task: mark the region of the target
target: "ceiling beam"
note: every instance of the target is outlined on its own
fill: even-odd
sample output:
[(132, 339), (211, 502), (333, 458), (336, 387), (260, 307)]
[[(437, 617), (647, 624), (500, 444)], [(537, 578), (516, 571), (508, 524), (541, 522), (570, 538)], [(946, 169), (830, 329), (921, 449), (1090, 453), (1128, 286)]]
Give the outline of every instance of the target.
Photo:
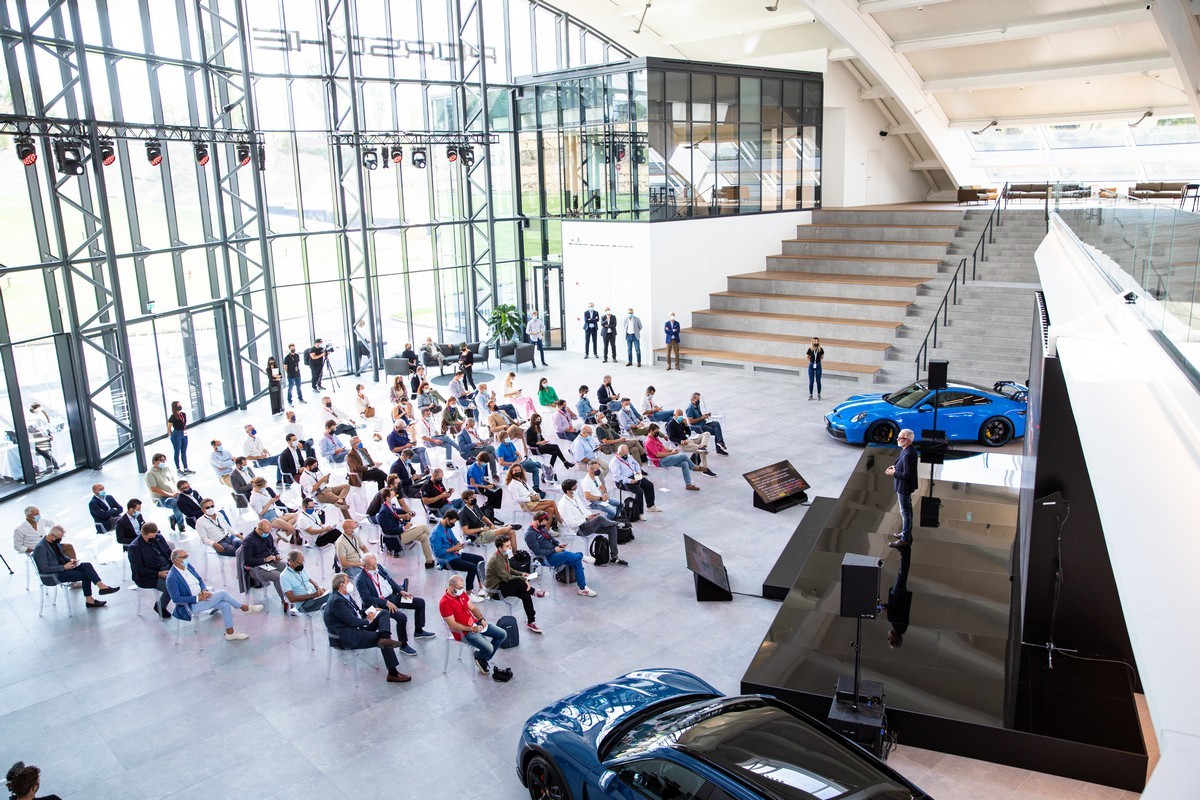
[(949, 0), (859, 0), (858, 9), (861, 13), (873, 14), (882, 12), (934, 5), (951, 1)]
[(1059, 33), (1098, 29), (1152, 20), (1151, 13), (1144, 1), (1101, 9), (1093, 13), (1079, 13), (1048, 16), (1026, 21), (1015, 22), (1005, 26), (956, 31), (929, 37), (895, 41), (893, 47), (898, 52), (917, 52), (1032, 38)]
[(1107, 75), (1115, 75), (1174, 69), (1176, 65), (1171, 57), (1155, 57), (1109, 61), (1100, 61), (1070, 64), (1032, 69), (981, 73), (923, 81), (922, 87), (925, 92), (936, 93), (970, 91), (984, 89), (1009, 88), (1059, 80), (1084, 79)]
[(893, 98), (894, 94), (890, 89), (883, 85), (874, 85), (860, 90), (858, 93), (858, 100), (886, 99)]
[(916, 125), (910, 122), (891, 125), (887, 128), (889, 135), (914, 135), (920, 132)]
[(827, 57), (827, 61), (843, 61), (852, 59), (856, 57), (854, 51), (848, 48), (835, 48), (828, 51)]
[(668, 46), (672, 46), (720, 39), (768, 30), (793, 26), (813, 24), (817, 20), (811, 13), (797, 13), (778, 16), (770, 15), (758, 20), (734, 25), (726, 25), (722, 29), (705, 33), (699, 33), (676, 39), (669, 39), (662, 43)]
[(935, 159), (931, 159), (927, 160), (909, 162), (911, 171), (919, 171), (938, 170), (942, 169), (941, 162)]
[(1181, 3), (1154, 3), (1152, 13), (1172, 59), (1188, 102), (1200, 121), (1200, 22), (1195, 15), (1200, 12), (1195, 1), (1186, 11)]
[(949, 120), (949, 127), (954, 129), (978, 130), (994, 122), (997, 127), (1032, 127), (1053, 125), (1119, 121), (1131, 122), (1136, 121), (1149, 111), (1152, 119), (1190, 116), (1193, 112), (1189, 106), (1126, 109), (1107, 111), (1096, 111), (1075, 113)]

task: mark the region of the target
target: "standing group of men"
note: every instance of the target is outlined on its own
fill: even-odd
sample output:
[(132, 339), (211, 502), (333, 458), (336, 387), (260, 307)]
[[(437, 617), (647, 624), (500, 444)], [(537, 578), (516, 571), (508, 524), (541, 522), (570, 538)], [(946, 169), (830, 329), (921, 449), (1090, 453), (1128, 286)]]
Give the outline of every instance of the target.
[[(597, 347), (598, 336), (603, 343), (603, 362), (607, 363), (610, 357), (614, 362), (618, 361), (616, 345), (618, 335), (624, 335), (627, 348), (627, 366), (643, 366), (640, 340), (643, 324), (632, 308), (628, 308), (626, 318), (619, 320), (607, 306), (602, 314), (596, 311), (594, 303), (589, 303), (583, 317), (583, 328), (585, 336), (585, 358), (600, 357)], [(671, 369), (671, 354), (675, 359), (674, 369), (680, 369), (679, 356), (680, 326), (672, 312), (664, 327), (664, 335), (667, 348), (667, 369)]]

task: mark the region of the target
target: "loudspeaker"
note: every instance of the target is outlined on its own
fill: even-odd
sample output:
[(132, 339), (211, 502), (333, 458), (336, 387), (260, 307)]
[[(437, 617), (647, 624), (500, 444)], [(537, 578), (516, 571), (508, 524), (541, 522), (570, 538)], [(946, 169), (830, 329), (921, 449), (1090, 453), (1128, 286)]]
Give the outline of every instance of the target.
[(940, 498), (933, 496), (925, 496), (921, 498), (919, 515), (920, 517), (920, 526), (926, 528), (936, 528), (940, 526), (939, 515), (940, 514), (941, 502)]
[(841, 577), (841, 603), (840, 616), (854, 618), (873, 619), (877, 617), (880, 592), (882, 559), (871, 556), (847, 553), (843, 557)]
[(947, 388), (948, 366), (948, 361), (941, 359), (930, 359), (928, 362), (927, 381), (929, 390), (941, 390)]

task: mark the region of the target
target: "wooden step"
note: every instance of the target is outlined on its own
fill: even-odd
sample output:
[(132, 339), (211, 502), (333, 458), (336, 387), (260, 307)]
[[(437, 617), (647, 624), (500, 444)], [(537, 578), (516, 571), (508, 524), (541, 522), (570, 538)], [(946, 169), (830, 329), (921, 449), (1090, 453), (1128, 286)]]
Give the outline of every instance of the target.
[[(707, 349), (681, 348), (681, 355), (684, 357), (716, 359), (741, 363), (754, 363), (807, 369), (808, 364), (807, 359), (751, 354), (729, 351)], [(838, 362), (825, 360), (823, 364), (823, 371), (851, 373), (865, 375), (874, 375), (882, 370), (879, 366)], [(655, 355), (665, 355), (666, 347), (654, 350)]]
[(959, 226), (951, 224), (947, 225), (929, 224), (914, 225), (893, 223), (885, 224), (863, 223), (827, 223), (815, 222), (803, 227), (853, 227), (877, 229), (882, 228), (886, 229), (893, 228), (944, 229), (952, 230), (957, 230)]
[(851, 274), (845, 274), (791, 271), (764, 271), (732, 275), (728, 277), (752, 280), (763, 280), (786, 281), (801, 283), (830, 283), (860, 285), (874, 285), (896, 287), (919, 288), (929, 279), (898, 276)]
[(901, 327), (903, 323), (886, 321), (849, 319), (838, 317), (832, 317), (732, 310), (716, 309), (706, 309), (693, 312), (693, 318), (697, 315), (715, 314), (725, 316), (736, 317), (770, 319), (782, 322), (797, 322), (839, 325), (850, 325), (895, 330)]
[[(811, 239), (799, 238), (792, 238), (783, 240), (787, 242), (808, 243), (860, 245), (891, 245), (914, 246), (924, 246), (944, 248), (950, 245), (952, 241), (938, 241), (916, 240), (912, 241), (889, 239), (882, 240), (878, 239), (838, 239), (816, 238)], [(913, 260), (911, 259), (878, 259), (882, 260)], [(860, 260), (875, 260), (864, 258)]]
[[(694, 326), (681, 329), (681, 334), (687, 334), (737, 338), (746, 340), (779, 342), (798, 345), (802, 344), (806, 345), (810, 343), (812, 337), (806, 336), (796, 336), (785, 334), (771, 334), (708, 328)], [(869, 350), (879, 352), (885, 352), (893, 347), (892, 343), (872, 342), (831, 338), (822, 338), (821, 343), (824, 347)]]
[(798, 295), (746, 292), (730, 291), (712, 292), (711, 296), (718, 296), (737, 297), (751, 299), (762, 299), (820, 303), (862, 305), (878, 306), (898, 308), (908, 308), (913, 304), (909, 301), (863, 298), (845, 298), (811, 295)]
[[(784, 258), (798, 260), (837, 261), (879, 262), (884, 263), (905, 263), (939, 265), (943, 259), (923, 259), (913, 258), (847, 255), (795, 254), (781, 254), (768, 255), (768, 258)], [(892, 241), (884, 244), (894, 244)], [(808, 240), (794, 240), (798, 241), (810, 241)]]

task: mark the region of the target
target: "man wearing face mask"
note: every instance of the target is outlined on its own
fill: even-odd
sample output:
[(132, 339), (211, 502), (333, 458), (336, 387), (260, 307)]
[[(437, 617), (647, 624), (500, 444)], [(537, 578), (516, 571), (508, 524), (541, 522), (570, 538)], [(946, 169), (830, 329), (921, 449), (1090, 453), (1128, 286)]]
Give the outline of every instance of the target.
[(589, 347), (591, 356), (599, 357), (597, 349), (597, 339), (599, 327), (599, 314), (594, 307), (594, 303), (589, 303), (588, 307), (583, 316), (583, 329), (585, 333), (585, 359), (589, 358)]
[[(254, 467), (261, 468), (265, 466), (275, 466), (277, 474), (276, 486), (283, 486), (285, 476), (279, 466), (279, 460), (277, 455), (272, 455), (265, 447), (258, 435), (255, 426), (251, 424), (243, 427), (248, 437), (244, 444), (244, 455), (248, 461), (252, 462)], [(289, 484), (291, 480), (289, 476), (287, 480)]]
[(245, 589), (242, 585), (248, 576), (252, 576), (262, 585), (271, 583), (282, 602), (285, 612), (290, 608), (280, 583), (284, 562), (277, 549), (272, 532), (271, 521), (260, 520), (254, 531), (246, 537), (242, 547), (243, 559), (246, 575), (239, 576), (239, 588)]
[(589, 463), (587, 473), (581, 482), (581, 490), (590, 508), (602, 514), (610, 520), (614, 520), (621, 510), (620, 504), (610, 498), (598, 462)]
[(222, 443), (219, 439), (215, 439), (210, 442), (213, 451), (210, 457), (210, 463), (220, 481), (228, 487), (232, 488), (231, 477), (235, 464), (234, 458), (230, 452), (224, 448)]
[(116, 539), (119, 544), (127, 546), (135, 541), (138, 537), (145, 521), (140, 512), (141, 506), (141, 499), (131, 498), (126, 505), (126, 513), (116, 522)]
[(211, 591), (191, 564), (186, 550), (176, 549), (169, 555), (173, 566), (166, 577), (166, 586), (175, 605), (173, 616), (188, 622), (197, 615), (212, 611), (219, 612), (223, 618), (226, 641), (237, 641), (249, 639), (248, 634), (236, 632), (233, 626), (233, 610), (237, 609), (248, 614), (258, 613), (264, 610), (261, 604), (250, 605), (240, 603), (225, 590)]
[(671, 361), (672, 352), (674, 354), (675, 361), (674, 368), (677, 370), (681, 369), (679, 360), (680, 356), (680, 325), (676, 318), (675, 312), (671, 312), (668, 320), (664, 325), (664, 331), (666, 347), (666, 362), (668, 371), (672, 370)]
[(398, 649), (407, 656), (417, 656), (417, 651), (408, 644), (406, 615), (400, 609), (405, 608), (412, 610), (414, 615), (414, 639), (433, 639), (437, 635), (425, 629), (425, 600), (414, 596), (406, 590), (407, 579), (404, 584), (397, 583), (386, 569), (378, 564), (378, 558), (372, 553), (364, 557), (362, 571), (355, 577), (354, 582), (363, 606), (386, 610), (396, 622), (396, 638), (401, 643)]
[(594, 563), (594, 559), (578, 552), (569, 550), (551, 534), (549, 516), (545, 511), (537, 511), (534, 516), (533, 521), (525, 536), (525, 544), (534, 557), (540, 559), (552, 569), (565, 565), (571, 566), (574, 570), (579, 595), (587, 597), (595, 597), (597, 593), (592, 589), (588, 588), (583, 566), (583, 562)]
[(62, 526), (56, 525), (49, 529), (46, 535), (33, 549), (32, 556), (44, 584), (51, 586), (61, 583), (68, 584), (78, 581), (82, 583), (83, 594), (88, 608), (97, 608), (105, 606), (105, 601), (93, 599), (92, 586), (97, 586), (100, 596), (118, 592), (120, 587), (110, 587), (102, 581), (91, 563), (78, 561), (72, 556), (66, 555), (60, 544), (64, 534)]
[(166, 609), (171, 598), (166, 588), (165, 580), (171, 567), (170, 555), (171, 549), (154, 522), (146, 522), (141, 527), (138, 538), (128, 547), (127, 552), (130, 564), (132, 580), (139, 588), (158, 591), (160, 596), (154, 607), (163, 619), (169, 618), (170, 612)]
[(715, 478), (715, 473), (708, 467), (707, 458), (712, 436), (707, 432), (703, 432), (696, 436), (689, 436), (691, 429), (688, 424), (687, 416), (682, 409), (676, 409), (673, 418), (666, 423), (665, 432), (668, 438), (674, 444), (684, 453), (695, 456), (694, 463), (697, 459), (699, 463), (697, 471)]
[(97, 527), (97, 533), (102, 533), (113, 530), (123, 513), (120, 503), (108, 495), (103, 484), (95, 484), (92, 488), (93, 494), (88, 506), (90, 515)]
[[(475, 662), (481, 674), (487, 675), (490, 671), (489, 662), (507, 637), (506, 632), (497, 626), (486, 623), (481, 610), (470, 599), (461, 576), (455, 575), (449, 579), (447, 589), (439, 603), (439, 611), (452, 635), (458, 641), (464, 641), (476, 651)], [(494, 676), (497, 681), (507, 680), (498, 676)]]
[(335, 423), (334, 432), (339, 435), (354, 435), (357, 431), (353, 419), (333, 403), (331, 397), (325, 395), (322, 399), (322, 417), (325, 422), (331, 421)]
[(623, 324), (628, 353), (626, 366), (632, 366), (634, 359), (634, 353), (636, 349), (637, 366), (641, 367), (640, 335), (642, 328), (641, 319), (634, 315), (633, 308), (628, 308), (627, 316)]
[(351, 436), (350, 441), (350, 448), (345, 462), (349, 472), (359, 475), (360, 481), (370, 481), (379, 486), (385, 485), (387, 474), (378, 468), (373, 458), (362, 443), (358, 436)]
[(512, 554), (511, 534), (501, 534), (496, 537), (495, 544), (496, 552), (487, 560), (485, 586), (491, 592), (498, 593), (503, 597), (519, 597), (523, 605), (527, 621), (527, 627), (532, 633), (543, 634), (542, 630), (536, 623), (536, 614), (533, 602), (534, 597), (543, 598), (546, 593), (542, 590), (535, 591), (530, 584), (530, 575), (513, 569), (510, 562)]
[(190, 486), (189, 482), (185, 479), (181, 479), (176, 485), (178, 492), (176, 499), (178, 510), (184, 515), (187, 525), (194, 529), (199, 519), (204, 515), (202, 508), (203, 499), (199, 492)]
[(537, 310), (533, 310), (526, 327), (526, 333), (530, 342), (535, 345), (540, 356), (543, 366), (547, 366), (544, 355), (544, 341), (545, 327), (543, 322), (540, 318)]
[(178, 507), (178, 493), (175, 476), (168, 466), (165, 454), (157, 453), (152, 456), (152, 468), (146, 472), (145, 483), (158, 506), (168, 509), (171, 513), (170, 524), (173, 530), (185, 532), (185, 517)]
[(617, 320), (614, 314), (612, 314), (610, 308), (606, 307), (604, 313), (601, 317), (601, 334), (603, 345), (603, 363), (609, 362), (609, 354), (611, 348), (611, 361), (617, 362), (616, 350)]
[(338, 573), (333, 576), (331, 583), (333, 595), (326, 605), (323, 613), (325, 626), (331, 637), (329, 646), (344, 650), (380, 648), (387, 671), (387, 682), (401, 683), (411, 681), (411, 676), (398, 672), (398, 659), (393, 649), (400, 647), (400, 642), (391, 637), (391, 619), (388, 610), (362, 609), (350, 594), (351, 577), (344, 573)]
[(309, 577), (305, 569), (303, 552), (299, 550), (291, 550), (287, 556), (287, 566), (281, 578), (281, 585), (284, 589), (285, 596), (291, 604), (291, 616), (297, 616), (299, 612), (311, 613), (324, 608), (330, 598), (328, 592)]
[(301, 358), (294, 343), (289, 343), (288, 352), (283, 359), (287, 381), (287, 401), (289, 406), (293, 404), (293, 389), (296, 391), (296, 396), (300, 403), (305, 403), (302, 392), (302, 381), (300, 369)]
[(202, 502), (203, 516), (196, 522), (196, 531), (204, 545), (210, 546), (220, 555), (233, 558), (243, 543), (243, 537), (237, 533), (225, 511), (216, 509), (213, 500), (205, 498)]
[(327, 523), (325, 512), (316, 503), (312, 496), (304, 499), (299, 517), (296, 526), (302, 537), (307, 543), (314, 544), (318, 547), (323, 547), (335, 543), (341, 534), (339, 528)]

